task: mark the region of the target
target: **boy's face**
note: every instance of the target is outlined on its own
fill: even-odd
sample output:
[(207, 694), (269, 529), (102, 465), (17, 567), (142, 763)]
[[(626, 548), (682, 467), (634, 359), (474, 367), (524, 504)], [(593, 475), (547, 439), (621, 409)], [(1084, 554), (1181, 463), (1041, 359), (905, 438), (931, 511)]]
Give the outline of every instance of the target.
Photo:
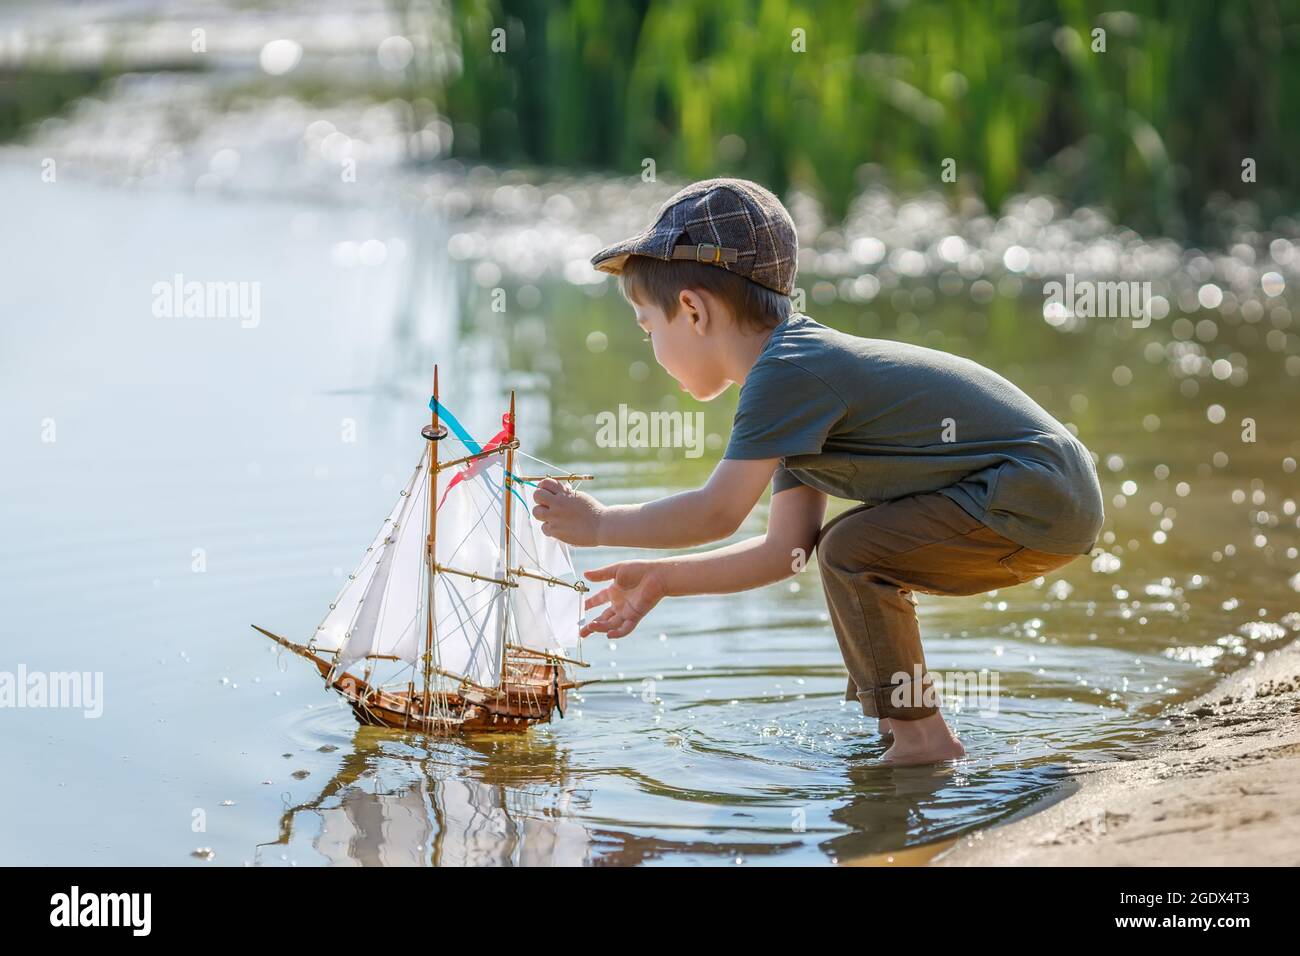
[(731, 383), (721, 372), (713, 354), (717, 343), (716, 329), (721, 327), (722, 316), (711, 314), (702, 322), (700, 312), (691, 305), (705, 305), (698, 293), (683, 291), (682, 296), (687, 298), (687, 304), (679, 300), (677, 314), (670, 319), (657, 305), (632, 302), (638, 326), (648, 335), (657, 362), (676, 380), (681, 388), (697, 400), (708, 401), (722, 393)]

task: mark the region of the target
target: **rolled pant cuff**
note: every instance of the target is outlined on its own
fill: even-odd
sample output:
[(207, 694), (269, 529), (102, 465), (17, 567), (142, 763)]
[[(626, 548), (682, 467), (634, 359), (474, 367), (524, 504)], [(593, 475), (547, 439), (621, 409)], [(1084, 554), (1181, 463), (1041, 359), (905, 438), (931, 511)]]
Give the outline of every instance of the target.
[(917, 720), (937, 714), (939, 710), (937, 705), (924, 703), (924, 701), (938, 698), (928, 674), (918, 689), (915, 681), (879, 685), (873, 689), (858, 691), (857, 696), (862, 706), (864, 715), (885, 719)]

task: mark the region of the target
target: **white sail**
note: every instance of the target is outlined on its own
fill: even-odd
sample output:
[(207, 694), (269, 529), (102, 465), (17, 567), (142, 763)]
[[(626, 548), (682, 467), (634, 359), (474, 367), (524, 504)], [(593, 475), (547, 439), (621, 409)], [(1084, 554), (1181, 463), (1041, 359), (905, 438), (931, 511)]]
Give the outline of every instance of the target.
[[(439, 496), (442, 502), (437, 515), (437, 560), (443, 567), (503, 580), (500, 544), (503, 463), (499, 454), (472, 462), (465, 468), (445, 470), (439, 474)], [(482, 686), (496, 686), (500, 681), (501, 647), (501, 614), (505, 613), (504, 588), (499, 584), (448, 571), (435, 575), (435, 664), (440, 668), (469, 678)]]
[(349, 577), (316, 631), (311, 643), (320, 652), (330, 654), (339, 651), (344, 645), (356, 619), (361, 602), (379, 565), (385, 539), (396, 522), (408, 498), (419, 483), (427, 481), (426, 460), (422, 459), (411, 476), (388, 517), (365, 553), (360, 564)]
[[(517, 588), (512, 591), (513, 620), (519, 644), (538, 650), (560, 651), (577, 646), (584, 595), (575, 589), (520, 575)], [(526, 484), (519, 488), (531, 505), (521, 508), (517, 499), (512, 513), (513, 548), (510, 565), (552, 577), (569, 584), (578, 581), (568, 545), (543, 533), (540, 521), (532, 515), (530, 489)]]
[(375, 563), (366, 576), (365, 587), (343, 644), (336, 659), (340, 671), (366, 657), (394, 657), (410, 663), (417, 663), (424, 631), (422, 596), (423, 552), (427, 532), (428, 458), (427, 448), (416, 469), (411, 487), (404, 490), (393, 513), (385, 523), (378, 548), (367, 553), (366, 559)]
[[(537, 650), (562, 651), (577, 645), (583, 595), (571, 588), (517, 575), (517, 588), (504, 588), (497, 582), (507, 578), (502, 547), (504, 455), (491, 455), (459, 467), (440, 471), (437, 477), (436, 558), (444, 570), (434, 574), (434, 665), (440, 670), (491, 688), (500, 684), (503, 638)], [(428, 580), (424, 552), (429, 525), (428, 451), (426, 447), (410, 483), (318, 632), (315, 644), (323, 651), (334, 651), (338, 673), (362, 660), (393, 659), (415, 665), (415, 675), (421, 675), (426, 626), (425, 600)], [(531, 515), (530, 486), (515, 484), (519, 496), (512, 499), (510, 565), (570, 583), (577, 580), (567, 545), (542, 533), (540, 522)]]
[[(489, 580), (474, 580), (468, 573), (501, 580), (503, 573), (499, 543), (501, 482), (504, 470), (497, 455), (458, 469), (445, 469), (438, 474), (437, 563), (468, 574), (439, 573), (434, 576), (434, 665), (485, 686), (495, 686), (500, 678), (502, 587)], [(427, 466), (427, 447), (417, 469), (413, 488), (402, 497), (358, 572), (365, 589), (356, 600), (347, 635), (335, 661), (340, 672), (364, 658), (394, 658), (420, 667), (426, 632), (425, 591), (427, 582), (424, 549), (429, 527)]]

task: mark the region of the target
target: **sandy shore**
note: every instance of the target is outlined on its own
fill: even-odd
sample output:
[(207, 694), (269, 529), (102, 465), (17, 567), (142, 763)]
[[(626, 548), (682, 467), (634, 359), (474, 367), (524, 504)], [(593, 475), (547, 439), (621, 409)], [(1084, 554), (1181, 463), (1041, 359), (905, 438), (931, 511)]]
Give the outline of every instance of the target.
[[(935, 848), (930, 865), (1101, 865), (1300, 865), (1300, 644), (1299, 640), (1224, 680), (1211, 692), (1170, 710), (1175, 728), (1161, 747), (1140, 760), (1081, 766), (1070, 771), (1078, 784), (1077, 791), (1042, 811)], [(912, 857), (895, 863), (926, 862)]]

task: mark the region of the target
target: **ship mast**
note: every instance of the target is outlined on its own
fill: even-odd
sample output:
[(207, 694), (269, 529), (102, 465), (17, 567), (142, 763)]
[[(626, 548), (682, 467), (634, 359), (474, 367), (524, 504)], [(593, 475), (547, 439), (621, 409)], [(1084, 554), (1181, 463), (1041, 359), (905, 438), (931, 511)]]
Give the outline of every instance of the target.
[[(509, 415), (506, 421), (506, 439), (507, 449), (505, 462), (503, 486), (503, 500), (502, 557), (503, 577), (506, 582), (510, 582), (507, 587), (516, 586), (510, 566), (511, 544), (512, 481), (513, 477), (516, 440), (515, 429), (515, 391), (511, 389)], [(498, 687), (504, 683), (504, 669), (506, 646), (508, 640), (511, 604), (508, 592), (503, 588), (503, 607), (501, 617), (501, 634), (498, 659)]]
[(438, 472), (438, 438), (440, 438), (438, 369), (435, 363), (434, 372), (433, 397), (429, 441), (429, 495), (428, 499), (429, 525), (426, 543), (426, 563), (427, 585), (426, 608), (426, 643), (423, 658), (423, 716), (427, 722), (430, 717), (430, 685), (434, 643), (433, 622), (434, 591), (436, 568), (436, 527), (437, 507), (436, 484)]

